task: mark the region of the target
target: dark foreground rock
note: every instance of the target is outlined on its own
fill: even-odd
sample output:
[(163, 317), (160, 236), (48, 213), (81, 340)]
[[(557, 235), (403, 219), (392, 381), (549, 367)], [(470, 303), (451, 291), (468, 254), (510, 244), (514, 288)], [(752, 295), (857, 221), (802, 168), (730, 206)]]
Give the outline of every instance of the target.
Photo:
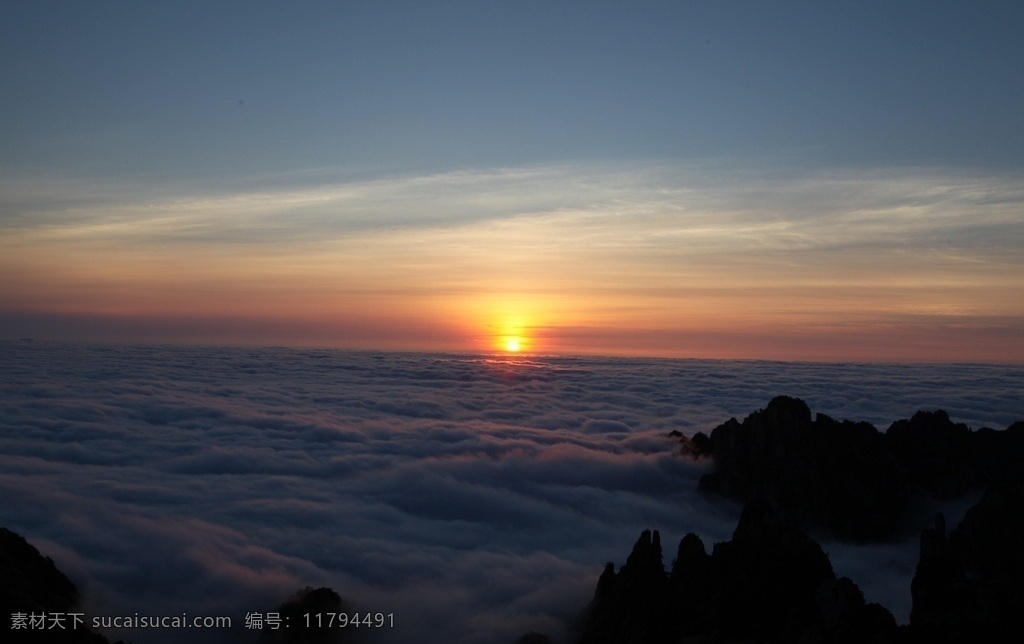
[(927, 495), (940, 500), (951, 500), (970, 490), (983, 488), (994, 481), (1015, 475), (1024, 457), (1024, 422), (1018, 421), (1001, 432), (987, 427), (974, 432), (966, 424), (953, 422), (945, 411), (939, 410), (932, 412), (918, 411), (912, 418), (894, 422), (885, 433), (886, 447), (913, 483)]
[(731, 541), (716, 544), (709, 555), (699, 537), (690, 533), (681, 540), (670, 572), (664, 570), (659, 532), (644, 531), (625, 564), (617, 573), (611, 563), (606, 566), (584, 619), (579, 644), (654, 644), (682, 642), (720, 643), (759, 642), (801, 642), (807, 644), (830, 642), (896, 642), (899, 634), (894, 618), (887, 610), (876, 604), (866, 604), (859, 589), (850, 579), (836, 577), (827, 557), (815, 541), (798, 529), (785, 524), (767, 502), (756, 501), (746, 505)]
[(921, 556), (912, 585), (911, 631), (916, 642), (1018, 641), (1024, 620), (1024, 479), (1018, 477), (993, 484), (977, 504), (967, 512), (957, 528), (947, 537), (944, 518), (938, 517), (935, 527), (927, 529), (921, 534)]
[(750, 414), (741, 422), (731, 419), (715, 428), (709, 437), (701, 433), (683, 439), (684, 454), (713, 457), (716, 470), (700, 478), (700, 490), (745, 502), (764, 497), (785, 520), (807, 528), (821, 529), (843, 540), (870, 541), (891, 539), (914, 524), (908, 512), (915, 500), (929, 498), (949, 500), (1010, 475), (1024, 460), (1024, 423), (1017, 422), (1002, 432), (986, 428), (973, 432), (965, 425), (952, 422), (944, 411), (919, 412), (910, 419), (894, 422), (884, 435), (867, 422), (837, 421), (819, 412), (814, 418), (803, 400), (782, 396), (774, 398), (765, 409)]
[[(73, 583), (58, 569), (50, 558), (44, 556), (21, 536), (0, 526), (0, 618), (4, 622), (0, 629), (0, 642), (15, 644), (65, 643), (70, 644), (110, 644), (108, 639), (89, 630), (86, 617), (78, 609), (80, 595)], [(286, 628), (264, 629), (259, 637), (260, 644), (341, 644), (360, 641), (358, 628), (339, 628), (338, 624), (318, 623), (315, 618), (307, 620), (306, 616), (330, 616), (344, 613), (355, 614), (333, 589), (305, 587), (286, 600), (276, 609), (282, 624), (287, 624)], [(45, 616), (41, 627), (32, 627), (35, 616)], [(81, 615), (84, 623), (73, 625), (74, 615)]]
[(690, 533), (681, 540), (669, 571), (664, 570), (659, 532), (644, 531), (622, 569), (607, 563), (582, 621), (578, 644), (630, 644), (834, 643), (964, 644), (978, 642), (1018, 642), (1024, 617), (1024, 476), (1016, 475), (994, 482), (953, 531), (947, 534), (944, 516), (936, 515), (933, 526), (921, 532), (919, 562), (910, 589), (913, 602), (909, 624), (897, 626), (891, 614), (881, 605), (866, 603), (859, 588), (849, 579), (836, 577), (827, 556), (810, 536), (782, 520), (768, 501), (754, 500), (745, 506), (731, 541), (716, 544), (709, 555), (699, 537)]
[[(277, 611), (283, 624), (287, 624), (287, 628), (265, 629), (260, 637), (260, 644), (340, 644), (352, 641), (355, 636), (353, 628), (340, 628), (337, 624), (325, 622), (324, 619), (343, 613), (348, 613), (349, 609), (338, 594), (332, 589), (325, 587), (317, 588), (308, 587), (296, 593), (279, 606)], [(319, 616), (319, 623), (316, 617), (311, 618), (306, 616)]]
[[(50, 558), (42, 556), (37, 549), (16, 533), (5, 528), (0, 528), (0, 619), (4, 623), (0, 630), (0, 641), (8, 643), (66, 642), (70, 644), (109, 644), (106, 638), (88, 630), (85, 624), (73, 624), (80, 599), (78, 591), (74, 585), (54, 564)], [(46, 628), (33, 628), (31, 616), (47, 615)]]

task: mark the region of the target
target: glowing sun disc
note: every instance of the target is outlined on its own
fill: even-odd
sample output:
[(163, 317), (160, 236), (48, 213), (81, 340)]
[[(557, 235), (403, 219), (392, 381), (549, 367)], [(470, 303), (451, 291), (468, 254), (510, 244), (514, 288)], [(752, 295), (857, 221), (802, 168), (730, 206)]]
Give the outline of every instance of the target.
[(521, 349), (520, 342), (517, 338), (508, 338), (505, 343), (505, 349), (510, 352), (517, 352)]

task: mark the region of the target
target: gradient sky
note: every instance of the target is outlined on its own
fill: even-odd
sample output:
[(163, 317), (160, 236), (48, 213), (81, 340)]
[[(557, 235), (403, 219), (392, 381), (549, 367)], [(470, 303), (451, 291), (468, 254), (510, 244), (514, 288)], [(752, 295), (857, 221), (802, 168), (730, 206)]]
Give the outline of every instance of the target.
[(490, 351), (514, 335), (531, 351), (633, 355), (829, 360), (1024, 361), (1024, 3), (936, 2), (6, 2), (0, 9), (0, 337), (146, 342), (261, 343), (384, 349)]

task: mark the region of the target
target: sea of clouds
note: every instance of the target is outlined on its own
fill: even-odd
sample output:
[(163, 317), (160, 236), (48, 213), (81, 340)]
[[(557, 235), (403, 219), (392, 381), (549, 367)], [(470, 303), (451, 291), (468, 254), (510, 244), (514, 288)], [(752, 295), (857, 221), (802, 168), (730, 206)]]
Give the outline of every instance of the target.
[[(510, 642), (531, 629), (559, 637), (589, 600), (605, 561), (622, 563), (642, 528), (660, 529), (668, 565), (680, 537), (693, 530), (710, 544), (730, 538), (740, 507), (698, 494), (696, 481), (711, 465), (681, 458), (669, 431), (706, 432), (732, 416), (741, 418), (780, 394), (802, 397), (814, 412), (873, 423), (880, 429), (921, 409), (946, 409), (957, 422), (999, 428), (1024, 417), (1024, 368), (1018, 366), (853, 364), (408, 354), (316, 350), (108, 345), (6, 342), (0, 346), (0, 524), (25, 536), (77, 583), (87, 597), (86, 616), (190, 614), (233, 617), (234, 630), (106, 631), (109, 637), (137, 642), (257, 642), (259, 633), (241, 627), (247, 612), (270, 612), (289, 595), (305, 586), (332, 586), (354, 610), (394, 613), (394, 628), (371, 632), (367, 642)], [(836, 569), (906, 622), (910, 605), (909, 584), (917, 557), (916, 538), (902, 543), (869, 547), (824, 543)], [(948, 509), (954, 525), (967, 501)]]

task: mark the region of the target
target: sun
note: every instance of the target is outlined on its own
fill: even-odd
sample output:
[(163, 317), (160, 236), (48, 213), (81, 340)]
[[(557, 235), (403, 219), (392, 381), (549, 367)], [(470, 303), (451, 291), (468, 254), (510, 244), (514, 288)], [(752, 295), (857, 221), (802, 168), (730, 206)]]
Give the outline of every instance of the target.
[(521, 347), (521, 343), (519, 338), (512, 337), (506, 339), (504, 344), (506, 351), (514, 353), (520, 351)]

